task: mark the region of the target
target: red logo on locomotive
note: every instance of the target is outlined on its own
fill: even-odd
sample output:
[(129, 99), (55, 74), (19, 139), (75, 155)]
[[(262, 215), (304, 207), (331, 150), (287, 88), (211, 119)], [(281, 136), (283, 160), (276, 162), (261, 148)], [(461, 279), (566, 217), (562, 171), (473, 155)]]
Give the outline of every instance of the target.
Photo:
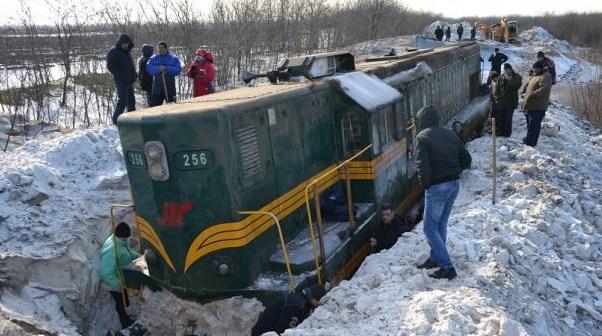
[(158, 224), (162, 226), (174, 228), (180, 228), (184, 226), (185, 222), (184, 218), (187, 213), (192, 210), (192, 202), (187, 200), (181, 203), (171, 202), (164, 202), (163, 207), (162, 213), (160, 218)]

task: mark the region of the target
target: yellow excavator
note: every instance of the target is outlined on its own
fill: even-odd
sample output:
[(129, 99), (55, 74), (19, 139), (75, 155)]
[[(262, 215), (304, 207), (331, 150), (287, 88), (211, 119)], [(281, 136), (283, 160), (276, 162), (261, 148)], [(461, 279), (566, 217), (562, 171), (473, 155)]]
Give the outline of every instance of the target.
[(489, 26), (487, 23), (481, 22), (475, 22), (475, 26), (478, 31), (484, 36), (488, 39), (506, 43), (518, 43), (517, 35), (518, 37), (518, 25), (517, 21), (510, 21), (506, 18), (504, 18), (499, 22)]

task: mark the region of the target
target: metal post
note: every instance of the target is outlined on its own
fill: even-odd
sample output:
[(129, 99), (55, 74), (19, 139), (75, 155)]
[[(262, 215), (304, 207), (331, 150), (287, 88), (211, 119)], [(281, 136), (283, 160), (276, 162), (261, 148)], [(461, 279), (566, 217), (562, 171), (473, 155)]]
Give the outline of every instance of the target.
[(347, 201), (348, 211), (349, 220), (350, 224), (350, 234), (355, 228), (355, 224), (353, 211), (353, 207), (351, 189), (351, 185), (348, 166), (346, 164), (343, 168), (345, 172), (346, 180)]
[(495, 204), (496, 198), (496, 125), (495, 118), (492, 118), (492, 146), (493, 144), (492, 153), (492, 175), (493, 181), (492, 200), (492, 204)]
[(325, 265), (325, 252), (323, 234), (324, 233), (323, 229), (323, 225), (320, 204), (320, 194), (317, 186), (313, 189), (314, 195), (314, 204), (316, 213), (316, 217), (318, 224), (318, 231), (320, 246), (320, 259), (321, 265)]

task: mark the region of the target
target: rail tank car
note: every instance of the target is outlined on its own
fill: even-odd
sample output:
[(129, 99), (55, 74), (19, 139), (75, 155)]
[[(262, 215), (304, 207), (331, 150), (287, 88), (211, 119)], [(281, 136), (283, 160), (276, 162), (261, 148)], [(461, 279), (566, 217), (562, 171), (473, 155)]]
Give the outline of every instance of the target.
[[(414, 118), (418, 111), (428, 105), (434, 105), (440, 111), (442, 123), (469, 133), (479, 128), (485, 116), (486, 97), (478, 97), (481, 85), (479, 45), (470, 42), (373, 59), (355, 65), (352, 55), (345, 53), (321, 54), (287, 60), (269, 79), (274, 82), (301, 74), (311, 79), (239, 88), (181, 102), (124, 114), (119, 118), (118, 126), (129, 178), (136, 220), (143, 247), (152, 251), (147, 258), (149, 274), (141, 277), (146, 281), (153, 281), (182, 297), (202, 301), (237, 295), (266, 299), (281, 292), (324, 281), (336, 282), (349, 276), (370, 252), (369, 237), (377, 229), (379, 204), (392, 203), (402, 216), (422, 198), (412, 152), (415, 133)], [(128, 271), (127, 278), (131, 281), (142, 276)]]

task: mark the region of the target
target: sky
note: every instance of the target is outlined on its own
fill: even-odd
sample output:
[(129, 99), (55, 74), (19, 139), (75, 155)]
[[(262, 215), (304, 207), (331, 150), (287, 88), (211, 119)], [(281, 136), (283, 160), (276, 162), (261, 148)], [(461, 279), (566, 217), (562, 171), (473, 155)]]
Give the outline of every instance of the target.
[[(540, 15), (546, 12), (565, 13), (569, 11), (586, 12), (602, 12), (602, 0), (506, 0), (498, 1), (476, 0), (401, 0), (405, 5), (413, 9), (439, 13), (446, 17), (456, 18), (464, 16), (504, 16), (508, 14), (535, 15)], [(47, 24), (53, 21), (48, 9), (47, 2), (64, 1), (62, 0), (0, 0), (0, 6), (5, 14), (0, 16), (0, 24), (14, 23), (21, 10), (21, 1), (31, 8), (35, 22), (41, 24)], [(139, 0), (102, 0), (91, 2), (98, 5), (102, 2), (123, 4), (128, 3), (134, 6)], [(209, 10), (213, 0), (197, 0), (192, 2), (201, 10)], [(63, 0), (67, 2), (76, 0)], [(143, 0), (146, 2), (154, 0)]]

